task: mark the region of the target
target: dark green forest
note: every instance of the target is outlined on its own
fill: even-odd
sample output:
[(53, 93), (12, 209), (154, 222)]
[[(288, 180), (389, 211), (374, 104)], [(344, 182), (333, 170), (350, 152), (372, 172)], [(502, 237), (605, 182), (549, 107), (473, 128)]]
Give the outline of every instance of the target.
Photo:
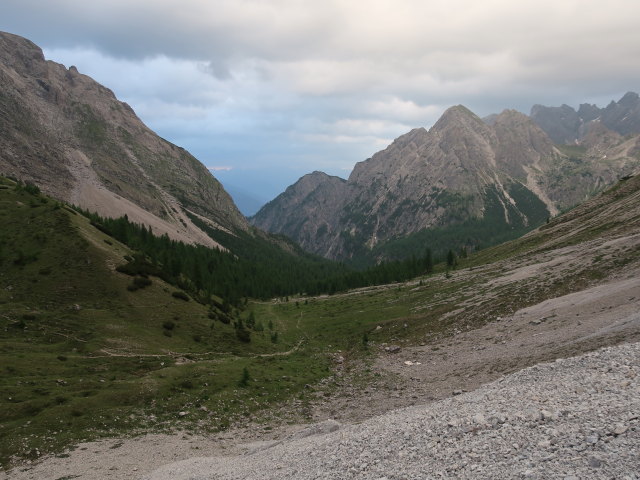
[(406, 280), (431, 271), (433, 267), (433, 259), (429, 248), (422, 257), (413, 256), (401, 261), (384, 262), (376, 266), (359, 271), (338, 262), (334, 262), (306, 253), (283, 237), (268, 235), (256, 230), (250, 233), (241, 232), (234, 235), (212, 229), (194, 217), (194, 221), (214, 239), (227, 247), (230, 251), (224, 251), (199, 245), (191, 245), (170, 239), (167, 235), (157, 236), (146, 226), (131, 222), (126, 216), (115, 219), (102, 217), (78, 208), (76, 210), (89, 218), (95, 227), (138, 252), (128, 259), (128, 263), (119, 267), (120, 271), (131, 275), (156, 276), (187, 291), (196, 299), (208, 304), (212, 296), (220, 297), (232, 305), (239, 305), (245, 298), (264, 299), (300, 294), (314, 295), (335, 293), (349, 289)]

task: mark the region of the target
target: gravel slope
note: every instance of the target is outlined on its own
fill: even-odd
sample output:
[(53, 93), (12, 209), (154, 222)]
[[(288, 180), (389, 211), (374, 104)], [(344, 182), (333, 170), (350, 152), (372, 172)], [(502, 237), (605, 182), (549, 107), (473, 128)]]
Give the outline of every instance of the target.
[(637, 479), (640, 471), (640, 343), (607, 348), (580, 356), (530, 367), (468, 393), (423, 406), (408, 408), (374, 418), (358, 425), (345, 426), (331, 433), (287, 441), (242, 457), (196, 458), (164, 466), (144, 479), (148, 480), (263, 479), (267, 478), (290, 479), (358, 479), (498, 478), (602, 478)]

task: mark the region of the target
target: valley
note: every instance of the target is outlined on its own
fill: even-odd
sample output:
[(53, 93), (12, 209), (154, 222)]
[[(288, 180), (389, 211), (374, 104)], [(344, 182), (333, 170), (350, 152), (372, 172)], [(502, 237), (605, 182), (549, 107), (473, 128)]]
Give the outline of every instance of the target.
[(632, 91), (602, 109), (585, 103), (578, 108), (533, 106), (530, 117), (512, 109), (483, 119), (461, 104), (448, 108), (431, 128), (414, 128), (353, 168), (348, 180), (316, 171), (301, 179), (247, 220), (209, 169), (186, 150), (159, 137), (107, 88), (77, 70), (45, 59), (42, 49), (25, 38), (0, 31), (0, 431), (0, 478), (57, 480), (92, 478), (161, 480), (171, 478), (422, 478), (426, 455), (441, 478), (534, 478), (586, 476), (633, 478), (640, 465), (632, 453), (638, 444), (640, 305), (640, 98)]
[[(137, 400), (130, 413), (120, 404), (109, 428), (77, 431), (75, 437), (53, 434), (38, 438), (37, 421), (13, 420), (26, 444), (45, 452), (54, 437), (62, 449), (66, 443), (105, 436), (118, 438), (85, 444), (88, 450), (74, 449), (12, 472), (12, 478), (41, 478), (42, 470), (106, 476), (114, 461), (108, 449), (118, 450), (118, 471), (109, 471), (109, 478), (124, 478), (153, 470), (158, 465), (146, 463), (143, 452), (153, 444), (166, 463), (201, 454), (227, 455), (253, 448), (240, 446), (293, 438), (300, 422), (336, 421), (349, 425), (406, 406), (435, 402), (475, 388), (525, 367), (611, 345), (640, 340), (638, 269), (640, 265), (640, 178), (633, 177), (521, 239), (475, 253), (450, 272), (440, 264), (433, 275), (398, 284), (366, 288), (332, 296), (284, 298), (265, 302), (250, 302), (247, 307), (260, 321), (278, 331), (278, 345), (253, 335), (252, 344), (234, 352), (211, 349), (178, 335), (178, 346), (169, 337), (144, 346), (157, 326), (128, 345), (94, 341), (80, 352), (69, 352), (69, 338), (40, 355), (60, 364), (102, 365), (106, 383), (125, 385), (129, 367), (136, 366), (136, 385), (147, 385), (152, 403), (140, 407), (141, 391), (130, 392)], [(81, 379), (58, 371), (38, 380), (66, 390)], [(63, 407), (56, 407), (56, 419), (69, 415), (64, 425), (67, 435), (83, 423), (83, 416)], [(109, 406), (91, 402), (91, 416), (100, 415), (108, 426)], [(245, 365), (252, 378), (245, 387), (238, 386)], [(66, 361), (55, 360), (54, 354), (64, 346)], [(89, 460), (85, 456), (88, 451), (105, 453)], [(66, 386), (56, 384), (59, 376), (65, 377)], [(398, 353), (388, 353), (387, 348), (396, 346)], [(219, 418), (229, 422), (220, 430)], [(27, 379), (13, 373), (20, 384)]]

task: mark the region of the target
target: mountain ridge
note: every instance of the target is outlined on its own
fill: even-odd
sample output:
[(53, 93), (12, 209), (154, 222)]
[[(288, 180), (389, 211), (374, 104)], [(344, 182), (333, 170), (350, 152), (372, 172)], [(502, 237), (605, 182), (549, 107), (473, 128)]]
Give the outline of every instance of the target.
[(590, 128), (594, 123), (601, 123), (611, 130), (623, 136), (640, 133), (640, 97), (637, 93), (629, 91), (617, 102), (612, 100), (606, 107), (600, 108), (593, 104), (582, 103), (577, 110), (565, 104), (559, 107), (549, 107), (537, 104), (532, 107), (530, 116), (549, 136), (555, 143), (564, 144), (571, 144), (578, 143), (587, 135)]
[[(598, 123), (594, 123), (582, 149), (569, 151), (557, 145), (532, 118), (514, 110), (506, 110), (486, 122), (461, 104), (449, 108), (429, 130), (419, 127), (399, 136), (387, 147), (366, 160), (357, 163), (339, 192), (332, 192), (331, 203), (321, 186), (301, 197), (281, 194), (250, 219), (253, 224), (268, 231), (288, 235), (309, 251), (333, 259), (346, 260), (364, 256), (377, 261), (383, 258), (375, 250), (384, 244), (434, 228), (452, 228), (473, 220), (494, 224), (497, 230), (521, 232), (583, 201), (621, 176), (636, 171), (640, 163), (638, 144), (640, 136), (623, 137)], [(306, 191), (297, 182), (286, 191)], [(274, 221), (279, 215), (288, 217), (288, 222)], [(479, 241), (471, 239), (468, 246), (473, 248)], [(455, 247), (465, 247), (464, 239)]]
[(5, 132), (0, 139), (0, 172), (39, 184), (43, 191), (59, 199), (111, 217), (126, 215), (134, 221), (148, 225), (161, 234), (165, 233), (177, 240), (221, 247), (191, 221), (188, 214), (199, 216), (216, 228), (227, 231), (249, 231), (249, 225), (222, 186), (201, 163), (186, 151), (157, 136), (136, 115), (128, 104), (118, 101), (112, 91), (77, 70), (45, 59), (42, 50), (31, 41), (12, 34), (0, 32), (0, 77), (3, 87), (0, 96), (0, 125)]

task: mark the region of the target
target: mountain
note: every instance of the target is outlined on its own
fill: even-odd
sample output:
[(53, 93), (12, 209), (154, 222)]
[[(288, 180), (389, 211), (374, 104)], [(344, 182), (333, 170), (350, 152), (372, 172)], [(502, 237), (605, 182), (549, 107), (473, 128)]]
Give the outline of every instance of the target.
[(420, 255), (427, 246), (442, 251), (454, 247), (476, 247), (516, 237), (564, 209), (574, 206), (640, 165), (637, 146), (640, 137), (624, 138), (616, 134), (606, 135), (593, 130), (589, 141), (581, 148), (559, 148), (530, 117), (508, 109), (486, 122), (462, 105), (448, 109), (430, 130), (417, 128), (398, 138), (384, 150), (357, 164), (346, 182), (317, 172), (304, 177), (259, 211), (251, 220), (253, 224), (268, 231), (289, 236), (309, 251), (334, 259), (372, 262), (411, 254)]
[(127, 215), (130, 220), (147, 225), (159, 234), (167, 234), (174, 239), (211, 246), (218, 244), (192, 221), (195, 216), (215, 229), (228, 232), (247, 232), (250, 226), (222, 186), (199, 161), (183, 149), (161, 138), (144, 125), (127, 104), (119, 101), (111, 91), (76, 69), (45, 60), (41, 49), (27, 39), (7, 33), (0, 33), (0, 173), (33, 182), (51, 196), (110, 217)]
[(348, 190), (347, 183), (344, 179), (316, 171), (301, 178), (293, 185), (287, 188), (284, 193), (262, 207), (256, 215), (250, 220), (257, 226), (268, 225), (272, 232), (284, 233), (292, 238), (304, 248), (312, 252), (331, 257), (331, 247), (335, 244), (330, 241), (326, 246), (329, 249), (319, 251), (315, 247), (320, 243), (327, 240), (327, 235), (335, 229), (336, 221), (335, 215), (345, 200)]
[(630, 134), (640, 134), (640, 96), (634, 92), (628, 92), (618, 102), (612, 101), (606, 108), (600, 108), (592, 104), (581, 104), (577, 111), (564, 103), (561, 107), (550, 107), (537, 104), (533, 106), (530, 115), (533, 120), (544, 130), (555, 143), (562, 144), (573, 144), (583, 139), (588, 133), (592, 126), (599, 124), (603, 125), (610, 130), (623, 136)]

